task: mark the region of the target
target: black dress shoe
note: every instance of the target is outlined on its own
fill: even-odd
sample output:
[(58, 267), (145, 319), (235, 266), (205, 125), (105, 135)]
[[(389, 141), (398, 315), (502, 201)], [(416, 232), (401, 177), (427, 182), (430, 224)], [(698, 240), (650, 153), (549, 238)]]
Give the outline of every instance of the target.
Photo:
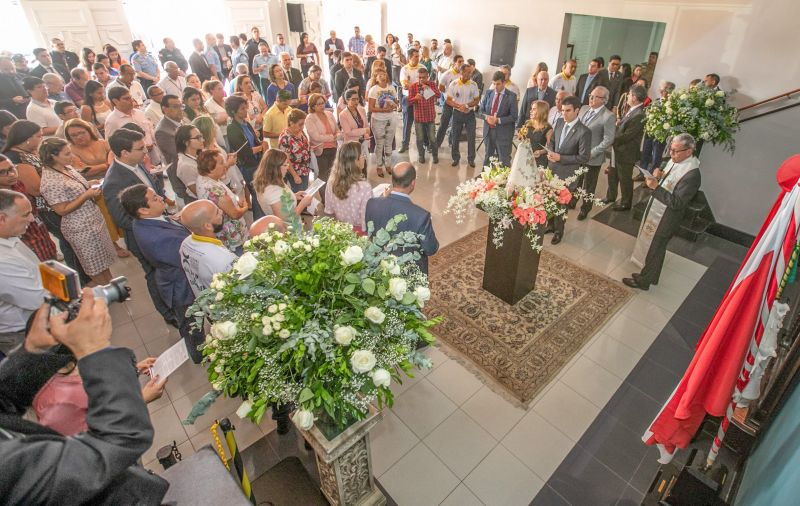
[(453, 160), (451, 164), (451, 166), (453, 166), (454, 167), (459, 165), (460, 161), (461, 160)]
[(578, 215), (577, 218), (578, 221), (582, 221), (586, 219), (588, 216), (588, 211), (584, 210), (581, 210)]
[(551, 225), (550, 225), (545, 228), (543, 233), (546, 234), (555, 232), (554, 231), (554, 227)]
[(399, 149), (399, 153), (403, 153), (407, 152), (409, 148), (408, 145), (404, 144), (401, 147), (400, 151)]
[(614, 211), (627, 211), (631, 209), (631, 207), (629, 206), (619, 204), (615, 204), (610, 208)]
[(616, 200), (617, 199), (604, 199), (600, 202), (605, 205), (614, 204)]
[(630, 278), (622, 278), (622, 282), (627, 286), (645, 291), (649, 290), (649, 284), (645, 284), (640, 282), (632, 277)]
[(432, 160), (433, 164), (438, 164), (439, 162), (438, 156), (433, 155)]
[(557, 232), (555, 232), (551, 240), (551, 244), (554, 245), (555, 245), (561, 242), (562, 238), (562, 234)]
[(418, 159), (418, 163), (425, 163), (425, 158), (423, 157), (419, 157)]
[(474, 168), (476, 167), (475, 162), (473, 161), (468, 161), (468, 163), (469, 167)]
[[(633, 273), (631, 276), (632, 278), (638, 282), (639, 282), (641, 275), (640, 273)], [(651, 285), (658, 285), (658, 281), (654, 281), (649, 284)]]

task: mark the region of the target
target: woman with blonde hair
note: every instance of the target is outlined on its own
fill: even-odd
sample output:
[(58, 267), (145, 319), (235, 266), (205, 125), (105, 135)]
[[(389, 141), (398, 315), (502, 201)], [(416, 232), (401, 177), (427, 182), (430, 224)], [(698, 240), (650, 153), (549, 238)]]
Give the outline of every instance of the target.
[(375, 75), (377, 71), (385, 71), (388, 75), (389, 69), (386, 68), (385, 60), (381, 59), (376, 59), (372, 64), (370, 71), (370, 77), (367, 84), (366, 89), (368, 95), (371, 88), (377, 83)]
[(539, 62), (536, 67), (533, 71), (527, 83), (527, 88), (530, 88), (536, 86), (536, 79), (540, 71), (548, 71), (548, 65), (544, 62)]
[(367, 58), (376, 56), (377, 52), (377, 47), (373, 39), (372, 35), (368, 34), (365, 37), (365, 43), (363, 49), (362, 57)]
[(367, 201), (372, 197), (372, 188), (363, 176), (366, 166), (366, 158), (358, 142), (349, 142), (342, 145), (338, 152), (336, 164), (331, 174), (325, 189), (325, 214), (333, 216), (338, 220), (352, 225), (356, 231), (362, 234), (366, 232), (365, 214)]
[[(77, 118), (67, 120), (64, 126), (65, 139), (69, 142), (72, 154), (72, 167), (78, 171), (84, 178), (91, 178), (102, 177), (107, 171), (114, 159), (113, 154), (107, 142), (97, 136), (95, 129), (89, 123)], [(95, 201), (102, 214), (111, 239), (114, 244), (117, 256), (123, 258), (131, 255), (127, 250), (119, 246), (117, 242), (122, 236), (122, 231), (115, 224), (106, 206), (104, 199), (99, 199)]]
[(274, 215), (286, 221), (288, 217), (284, 216), (281, 207), (281, 198), (286, 192), (297, 202), (295, 212), (298, 216), (308, 207), (312, 200), (313, 195), (308, 195), (303, 191), (293, 193), (286, 184), (285, 179), (292, 165), (291, 161), (285, 152), (275, 149), (270, 149), (261, 160), (253, 180), (253, 184), (258, 202), (266, 215)]
[(541, 100), (537, 100), (532, 104), (529, 119), (526, 124), (527, 128), (526, 137), (530, 142), (531, 147), (537, 165), (541, 167), (548, 167), (547, 151), (541, 146), (547, 146), (553, 134), (553, 127), (548, 123), (549, 104)]

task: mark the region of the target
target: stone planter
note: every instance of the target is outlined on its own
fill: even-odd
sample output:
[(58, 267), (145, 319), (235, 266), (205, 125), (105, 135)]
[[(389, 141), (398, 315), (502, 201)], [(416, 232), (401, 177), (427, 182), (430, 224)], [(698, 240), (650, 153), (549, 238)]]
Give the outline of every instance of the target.
[(315, 424), (310, 431), (298, 430), (303, 437), (314, 450), (320, 478), (322, 492), (332, 506), (381, 506), (386, 504), (386, 499), (375, 485), (372, 472), (369, 432), (382, 418), (383, 414), (371, 406), (367, 418), (348, 427), (332, 440), (328, 440)]

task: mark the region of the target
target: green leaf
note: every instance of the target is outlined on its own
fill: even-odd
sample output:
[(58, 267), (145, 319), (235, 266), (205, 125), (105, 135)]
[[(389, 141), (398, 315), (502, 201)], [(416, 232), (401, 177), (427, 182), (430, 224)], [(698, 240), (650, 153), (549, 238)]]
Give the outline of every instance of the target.
[(375, 291), (376, 287), (375, 283), (372, 279), (368, 278), (367, 278), (362, 281), (361, 285), (363, 290), (370, 295), (373, 295)]
[(248, 353), (252, 353), (254, 352), (256, 347), (257, 341), (256, 337), (254, 336), (249, 340), (247, 348)]
[(349, 284), (344, 288), (342, 293), (345, 295), (351, 295), (354, 291), (356, 287), (356, 285), (354, 284)]
[(298, 403), (302, 404), (308, 401), (314, 397), (314, 393), (308, 388), (303, 388), (298, 399)]
[(361, 280), (359, 276), (357, 274), (353, 273), (349, 273), (345, 276), (345, 280), (349, 283), (354, 284), (359, 284)]
[(377, 293), (379, 298), (384, 299), (386, 296), (386, 288), (384, 285), (380, 285), (377, 289)]
[(410, 292), (406, 292), (403, 297), (402, 302), (402, 304), (407, 305), (413, 304), (416, 300), (416, 296), (412, 293)]

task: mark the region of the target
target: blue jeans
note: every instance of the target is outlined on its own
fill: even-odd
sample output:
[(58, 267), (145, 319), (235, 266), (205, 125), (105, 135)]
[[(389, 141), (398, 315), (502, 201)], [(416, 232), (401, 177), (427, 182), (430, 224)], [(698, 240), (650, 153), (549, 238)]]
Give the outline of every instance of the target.
[(407, 147), (409, 145), (412, 128), (414, 123), (413, 108), (413, 104), (408, 103), (406, 96), (403, 96), (402, 101), (403, 123), (403, 130), (402, 145)]
[(467, 156), (468, 162), (474, 162), (476, 149), (475, 142), (475, 136), (476, 120), (474, 111), (470, 110), (467, 114), (454, 109), (452, 119), (451, 157), (453, 161), (460, 161), (459, 145), (462, 128), (466, 127), (467, 141), (468, 145)]
[[(440, 124), (436, 136), (437, 145), (441, 146), (444, 140), (446, 134), (451, 123), (451, 119), (453, 111), (453, 108), (445, 103), (442, 108), (442, 113), (440, 119)], [(452, 133), (449, 140), (452, 145)]]

